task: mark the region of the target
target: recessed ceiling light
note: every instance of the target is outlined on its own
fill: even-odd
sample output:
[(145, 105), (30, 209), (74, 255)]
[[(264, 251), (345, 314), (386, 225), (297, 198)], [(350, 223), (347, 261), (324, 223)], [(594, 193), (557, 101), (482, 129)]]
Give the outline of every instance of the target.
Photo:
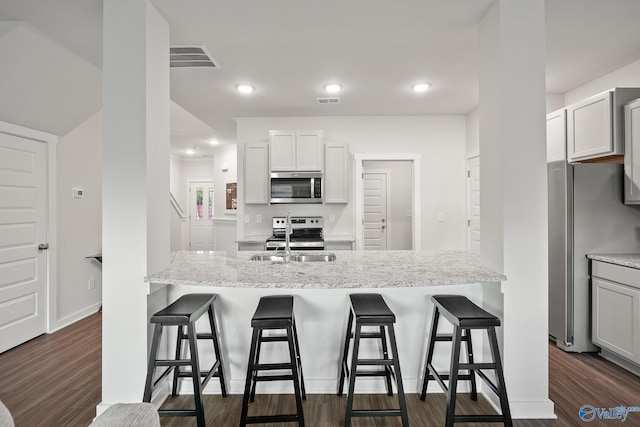
[(417, 83), (411, 86), (411, 87), (413, 91), (418, 92), (423, 92), (429, 89), (430, 88), (430, 84), (428, 83)]
[(334, 83), (330, 83), (325, 85), (324, 84), (324, 89), (328, 92), (332, 93), (336, 93), (340, 91), (342, 89), (342, 85), (340, 84)]
[(214, 138), (209, 140), (210, 145), (214, 145), (214, 146), (219, 144), (219, 141), (216, 139)]
[(191, 149), (188, 149), (184, 152), (188, 155), (193, 155), (195, 154), (195, 150)]
[(237, 90), (242, 93), (250, 93), (254, 91), (256, 89), (252, 86), (247, 84), (240, 84), (236, 85), (236, 87)]

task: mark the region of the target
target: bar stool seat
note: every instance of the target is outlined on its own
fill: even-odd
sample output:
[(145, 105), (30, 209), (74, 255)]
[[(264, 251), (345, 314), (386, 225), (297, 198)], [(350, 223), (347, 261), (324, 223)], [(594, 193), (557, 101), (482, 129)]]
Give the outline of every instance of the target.
[[(217, 298), (217, 294), (188, 294), (182, 296), (170, 305), (151, 316), (150, 323), (155, 324), (150, 354), (143, 398), (143, 402), (150, 402), (154, 387), (165, 377), (173, 372), (172, 397), (177, 395), (179, 378), (191, 378), (193, 384), (195, 409), (158, 410), (159, 416), (196, 416), (198, 427), (205, 427), (204, 407), (202, 400), (202, 391), (212, 377), (219, 377), (222, 397), (227, 397), (226, 383), (224, 373), (224, 366), (219, 341), (214, 311), (214, 302)], [(178, 326), (175, 355), (173, 359), (158, 359), (158, 352), (160, 340), (164, 326)], [(199, 364), (198, 340), (206, 340), (212, 342), (216, 360), (209, 370), (201, 371)], [(208, 313), (210, 333), (197, 332), (195, 326), (196, 321), (206, 313)], [(182, 348), (184, 340), (188, 340), (189, 358), (182, 358)], [(154, 382), (154, 374), (157, 367), (166, 367), (166, 368)], [(183, 369), (189, 366), (190, 370)]]
[[(240, 426), (244, 427), (249, 424), (297, 422), (300, 427), (304, 427), (304, 419), (302, 401), (306, 399), (306, 395), (296, 326), (293, 311), (294, 299), (291, 295), (262, 296), (250, 323), (253, 329), (241, 415)], [(292, 381), (296, 403), (296, 414), (257, 415), (248, 417), (248, 409), (249, 403), (254, 401), (257, 383), (263, 381)], [(281, 363), (260, 363), (260, 355), (262, 344), (266, 342), (287, 342), (289, 351), (289, 361)], [(284, 330), (286, 334), (263, 336), (264, 330)], [(273, 371), (283, 371), (291, 371), (285, 374), (274, 374)], [(268, 374), (261, 374), (264, 370)]]
[[(338, 384), (338, 397), (343, 394), (345, 378), (349, 379), (345, 419), (345, 427), (350, 427), (352, 417), (400, 416), (404, 427), (409, 427), (408, 416), (399, 362), (394, 329), (395, 315), (389, 308), (380, 294), (370, 293), (350, 295), (351, 308), (349, 314), (343, 350), (343, 356), (340, 369), (341, 374)], [(379, 409), (363, 410), (353, 409), (356, 377), (384, 377), (388, 396), (393, 396), (392, 378), (396, 380), (399, 409)], [(360, 339), (380, 339), (383, 354), (381, 359), (360, 359), (359, 354)], [(367, 370), (358, 370), (358, 366), (381, 366), (380, 370), (375, 371)], [(350, 343), (353, 336), (353, 344), (351, 366), (348, 365), (348, 356)], [(378, 327), (377, 331), (367, 332), (363, 331), (362, 327)], [(355, 333), (351, 332), (355, 319)], [(391, 348), (392, 355), (390, 357), (388, 343)]]
[[(420, 399), (425, 400), (429, 380), (435, 379), (440, 386), (447, 395), (447, 408), (445, 426), (450, 427), (456, 422), (502, 422), (507, 426), (512, 426), (512, 422), (495, 329), (501, 324), (499, 318), (477, 306), (466, 297), (458, 295), (435, 295), (430, 298), (434, 305), (434, 309), (425, 365), (425, 371)], [(477, 394), (475, 378), (476, 373), (499, 398), (502, 414), (498, 415), (489, 414), (477, 415), (455, 415), (457, 385), (459, 380), (468, 380), (471, 384), (471, 400), (477, 400)], [(475, 363), (474, 359), (471, 336), (471, 329), (483, 329), (487, 331), (492, 358), (492, 362), (486, 363)], [(452, 350), (449, 374), (441, 374), (436, 371), (432, 364), (435, 342), (452, 342)], [(453, 334), (437, 334), (438, 322), (441, 315), (453, 325)], [(466, 344), (468, 363), (460, 363), (461, 342)], [(487, 377), (483, 370), (495, 370), (497, 385)], [(469, 374), (460, 374), (460, 370), (466, 370)], [(443, 382), (448, 380), (448, 386)]]

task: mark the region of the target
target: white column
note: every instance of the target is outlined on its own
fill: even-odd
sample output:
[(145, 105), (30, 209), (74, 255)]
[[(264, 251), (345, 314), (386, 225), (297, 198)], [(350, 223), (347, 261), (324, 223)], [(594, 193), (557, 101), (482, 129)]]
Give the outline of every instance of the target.
[(502, 307), (503, 327), (503, 362), (512, 414), (516, 418), (553, 418), (553, 404), (548, 397), (547, 215), (545, 107), (545, 19), (544, 2), (537, 0), (498, 0), (483, 19), (480, 26), (480, 98), (479, 111), (480, 133), (482, 230), (481, 257), (487, 265), (505, 273), (508, 279), (502, 286), (502, 294), (490, 291), (484, 295), (487, 306)]
[(147, 360), (147, 298), (143, 278), (150, 272), (169, 266), (169, 67), (168, 62), (169, 40), (169, 26), (148, 0), (105, 0), (103, 19), (103, 87), (104, 136), (103, 153), (103, 303), (102, 403), (98, 407), (99, 413), (110, 405), (119, 402), (138, 402), (142, 400)]

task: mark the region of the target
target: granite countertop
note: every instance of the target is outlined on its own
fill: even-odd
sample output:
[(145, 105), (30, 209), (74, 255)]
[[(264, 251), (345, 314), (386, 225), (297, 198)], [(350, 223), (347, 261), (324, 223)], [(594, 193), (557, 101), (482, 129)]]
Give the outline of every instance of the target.
[(587, 254), (587, 258), (594, 260), (613, 264), (637, 269), (640, 269), (640, 254)]
[(253, 235), (249, 236), (245, 236), (236, 240), (236, 243), (245, 243), (249, 244), (258, 243), (265, 244), (266, 240), (271, 235)]
[[(177, 252), (173, 254), (170, 267), (146, 277), (145, 282), (157, 284), (191, 285), (221, 287), (268, 288), (367, 288), (432, 286), (496, 282), (505, 281), (506, 277), (482, 266), (477, 255), (468, 251), (340, 251), (336, 253), (337, 259), (332, 262), (291, 262), (287, 264), (280, 262), (252, 261), (248, 259), (257, 252)], [(327, 253), (314, 250), (313, 254)]]
[(351, 235), (325, 235), (324, 237), (324, 241), (327, 242), (355, 242), (355, 237)]

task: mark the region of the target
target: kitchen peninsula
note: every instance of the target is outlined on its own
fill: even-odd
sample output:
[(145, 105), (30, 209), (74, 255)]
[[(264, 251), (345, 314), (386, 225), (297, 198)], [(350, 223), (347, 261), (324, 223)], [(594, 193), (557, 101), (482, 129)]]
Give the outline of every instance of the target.
[[(150, 313), (163, 307), (152, 307), (156, 290), (165, 289), (171, 302), (183, 294), (209, 292), (218, 294), (216, 310), (219, 319), (230, 393), (242, 393), (250, 342), (250, 319), (261, 295), (295, 294), (295, 307), (306, 386), (309, 393), (335, 393), (341, 349), (348, 311), (348, 294), (355, 292), (377, 292), (382, 294), (397, 318), (396, 333), (405, 386), (409, 393), (418, 389), (432, 308), (429, 297), (434, 294), (462, 294), (481, 305), (483, 287), (496, 286), (506, 277), (482, 266), (477, 255), (464, 251), (338, 251), (334, 262), (276, 262), (250, 260), (254, 255), (273, 255), (275, 252), (178, 252), (173, 254), (170, 267), (147, 277)], [(257, 392), (288, 393), (287, 384), (260, 384)], [(382, 380), (369, 379), (362, 382), (361, 392), (383, 390)], [(262, 355), (266, 358), (282, 359), (286, 349), (273, 346)], [(449, 351), (442, 345), (442, 351), (436, 354), (435, 363), (448, 364)], [(361, 350), (379, 357), (377, 343), (364, 343)], [(211, 382), (206, 392), (217, 392), (217, 385)], [(317, 256), (328, 253), (313, 251)]]

